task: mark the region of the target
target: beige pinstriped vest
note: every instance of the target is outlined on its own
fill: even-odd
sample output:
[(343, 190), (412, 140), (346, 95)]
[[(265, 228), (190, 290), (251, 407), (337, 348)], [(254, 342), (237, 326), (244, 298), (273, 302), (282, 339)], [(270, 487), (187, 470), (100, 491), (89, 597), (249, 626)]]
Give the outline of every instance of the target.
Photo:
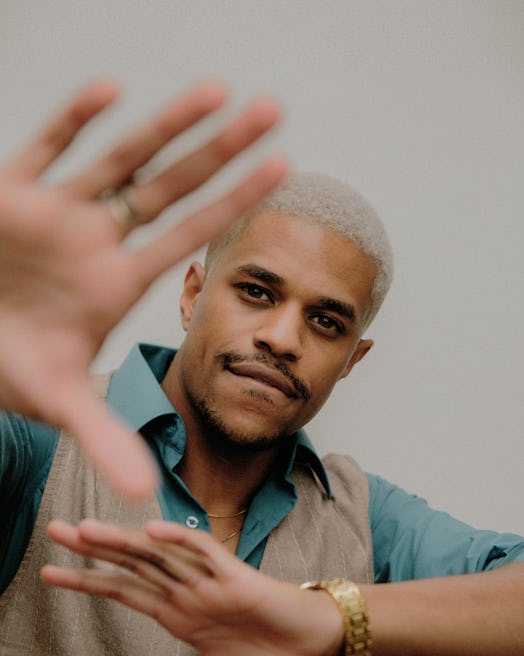
[[(69, 553), (49, 540), (46, 535), (46, 525), (51, 518), (62, 518), (74, 523), (87, 516), (139, 529), (150, 519), (162, 517), (157, 500), (144, 504), (129, 504), (112, 491), (88, 464), (72, 439), (62, 434), (40, 506), (35, 527), (23, 560), (16, 576), (0, 599), (0, 656), (34, 656), (186, 656), (197, 653), (191, 647), (174, 638), (154, 621), (115, 602), (45, 586), (39, 579), (40, 568), (46, 563), (75, 567), (88, 565), (83, 557)], [(309, 470), (297, 469), (292, 476), (297, 487), (298, 499), (294, 509), (269, 536), (260, 569), (268, 575), (297, 584), (306, 580), (339, 577), (350, 578), (359, 582), (371, 582), (373, 577), (371, 540), (368, 516), (368, 487), (365, 475), (350, 457), (328, 456), (324, 461), (335, 500), (328, 499), (322, 486)]]

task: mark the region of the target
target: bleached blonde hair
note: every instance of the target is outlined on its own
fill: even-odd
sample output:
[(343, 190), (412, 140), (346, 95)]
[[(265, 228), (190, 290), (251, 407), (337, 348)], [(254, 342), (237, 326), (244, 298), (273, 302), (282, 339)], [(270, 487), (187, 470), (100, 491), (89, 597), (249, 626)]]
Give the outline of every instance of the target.
[(376, 265), (377, 271), (364, 324), (368, 326), (376, 315), (391, 285), (393, 274), (393, 256), (390, 241), (380, 218), (374, 209), (366, 199), (344, 182), (328, 176), (315, 173), (295, 173), (281, 186), (236, 222), (230, 229), (210, 243), (206, 255), (205, 266), (208, 271), (217, 257), (224, 248), (240, 235), (251, 217), (262, 212), (294, 216), (324, 226), (356, 244)]

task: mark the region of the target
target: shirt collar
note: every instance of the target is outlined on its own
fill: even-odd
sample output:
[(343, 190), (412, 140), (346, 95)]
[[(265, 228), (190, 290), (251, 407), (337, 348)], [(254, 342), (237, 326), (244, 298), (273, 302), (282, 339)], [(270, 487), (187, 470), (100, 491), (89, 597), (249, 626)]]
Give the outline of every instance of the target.
[(165, 394), (160, 384), (176, 352), (175, 350), (147, 344), (137, 344), (132, 349), (120, 367), (116, 370), (111, 378), (108, 393), (108, 406), (125, 421), (133, 431), (138, 431), (149, 422), (158, 417), (169, 414), (177, 414), (174, 408)]
[[(116, 370), (111, 379), (108, 394), (108, 405), (117, 414), (135, 431), (139, 431), (152, 420), (165, 415), (178, 415), (160, 385), (176, 352), (174, 349), (142, 343), (134, 346), (120, 367)], [(305, 431), (301, 428), (297, 433), (286, 476), (289, 477), (295, 463), (299, 463), (310, 468), (317, 477), (324, 488), (329, 498), (333, 498), (325, 469)]]

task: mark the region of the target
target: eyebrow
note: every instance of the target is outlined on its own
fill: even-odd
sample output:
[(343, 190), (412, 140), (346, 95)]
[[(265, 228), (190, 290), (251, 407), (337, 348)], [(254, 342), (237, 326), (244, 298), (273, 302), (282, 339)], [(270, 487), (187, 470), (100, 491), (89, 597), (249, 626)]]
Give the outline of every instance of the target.
[(275, 273), (257, 265), (251, 264), (248, 264), (237, 267), (237, 272), (247, 274), (260, 281), (282, 287), (284, 286), (284, 279)]
[(334, 312), (348, 319), (352, 323), (356, 323), (356, 312), (354, 306), (348, 303), (344, 302), (328, 297), (323, 297), (319, 300), (318, 305), (324, 309)]
[[(237, 272), (247, 274), (253, 278), (269, 284), (275, 285), (280, 287), (284, 287), (284, 279), (277, 274), (264, 268), (254, 264), (248, 264), (237, 267)], [(353, 305), (330, 297), (321, 297), (315, 305), (323, 309), (328, 310), (348, 319), (352, 323), (356, 323), (356, 311)]]

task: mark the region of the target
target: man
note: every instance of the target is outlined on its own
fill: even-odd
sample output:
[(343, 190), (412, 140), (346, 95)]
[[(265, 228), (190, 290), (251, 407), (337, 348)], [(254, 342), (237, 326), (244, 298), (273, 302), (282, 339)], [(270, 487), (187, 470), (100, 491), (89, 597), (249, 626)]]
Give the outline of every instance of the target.
[[(157, 500), (129, 507), (105, 488), (66, 435), (49, 437), (46, 486), (39, 515), (25, 558), (7, 592), (11, 605), (4, 617), (23, 637), (4, 640), (13, 654), (36, 649), (48, 652), (103, 653), (166, 652), (175, 649), (170, 636), (151, 623), (113, 604), (30, 586), (38, 570), (33, 555), (42, 543), (42, 527), (55, 513), (74, 523), (87, 515), (140, 528), (146, 519), (164, 517), (187, 525), (150, 523), (146, 533), (87, 522), (77, 528), (58, 522), (48, 529), (56, 541), (88, 557), (116, 563), (139, 575), (132, 579), (114, 570), (78, 572), (47, 567), (43, 576), (51, 583), (114, 598), (147, 614), (204, 654), (335, 654), (345, 637), (337, 607), (327, 594), (303, 591), (276, 578), (296, 583), (311, 578), (352, 578), (363, 585), (351, 588), (351, 600), (362, 608), (366, 599), (372, 619), (376, 653), (501, 653), (522, 648), (523, 566), (507, 562), (524, 558), (524, 542), (516, 537), (481, 533), (425, 508), (424, 504), (374, 477), (366, 478), (350, 458), (336, 456), (322, 465), (300, 428), (323, 404), (334, 384), (349, 373), (371, 347), (363, 332), (378, 309), (391, 279), (391, 256), (384, 232), (370, 205), (344, 185), (318, 176), (297, 176), (210, 246), (205, 269), (195, 262), (186, 276), (180, 312), (187, 336), (178, 353), (146, 346), (135, 350), (109, 382), (108, 403), (142, 433), (161, 467), (162, 484)], [(373, 586), (372, 556), (378, 582), (478, 571), (506, 563), (499, 571), (452, 578)], [(70, 563), (62, 548), (46, 545), (44, 559), (62, 565)], [(347, 634), (348, 653), (362, 643)], [(358, 626), (367, 635), (365, 613)], [(217, 540), (194, 528), (206, 528)], [(178, 643), (175, 654), (188, 651)]]
[[(78, 528), (55, 522), (49, 528), (53, 539), (79, 553), (123, 565), (139, 576), (138, 582), (109, 571), (45, 569), (47, 582), (115, 598), (156, 618), (173, 633), (207, 654), (335, 654), (342, 639), (340, 625), (333, 624), (336, 608), (327, 595), (308, 593), (266, 577), (297, 583), (312, 579), (350, 578), (357, 581), (368, 606), (374, 637), (373, 653), (480, 654), (522, 650), (523, 565), (509, 562), (524, 558), (523, 539), (475, 531), (372, 476), (366, 479), (352, 460), (335, 456), (320, 464), (300, 428), (322, 405), (334, 384), (365, 356), (372, 343), (363, 336), (386, 292), (392, 275), (389, 243), (374, 212), (365, 201), (342, 183), (314, 175), (296, 175), (210, 246), (205, 269), (195, 262), (189, 269), (181, 299), (181, 317), (187, 335), (177, 354), (147, 347), (134, 352), (112, 380), (108, 402), (116, 397), (133, 407), (134, 427), (146, 422), (142, 431), (164, 465), (164, 487), (158, 498), (164, 518), (210, 531), (223, 546), (176, 524), (150, 524), (147, 535), (88, 521)], [(147, 394), (140, 384), (141, 376), (149, 376), (148, 395), (156, 416), (137, 417), (136, 403)], [(166, 398), (156, 396), (144, 360), (148, 360)], [(224, 552), (226, 548), (264, 573), (255, 573)], [(376, 581), (394, 581), (388, 586), (373, 586), (372, 559)], [(417, 581), (412, 579), (467, 573), (462, 576)], [(150, 507), (140, 510), (141, 517), (154, 515)], [(105, 521), (112, 511), (97, 513)], [(478, 573), (505, 564), (495, 571)]]

